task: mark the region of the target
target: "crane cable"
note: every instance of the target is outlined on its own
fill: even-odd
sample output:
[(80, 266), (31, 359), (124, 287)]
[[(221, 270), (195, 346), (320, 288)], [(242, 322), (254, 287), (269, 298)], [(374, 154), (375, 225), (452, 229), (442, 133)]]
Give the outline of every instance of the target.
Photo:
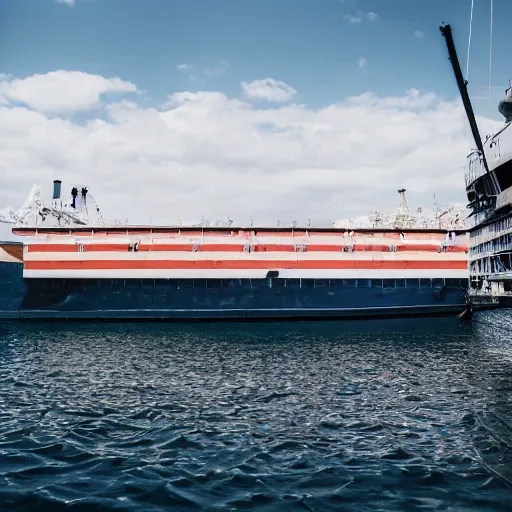
[(490, 43), (489, 66), (489, 71), (488, 94), (488, 114), (490, 118), (491, 112), (491, 84), (492, 62), (492, 51), (493, 29), (493, 0), (490, 0)]
[(471, 3), (470, 23), (469, 28), (469, 35), (468, 46), (467, 55), (466, 76), (466, 83), (468, 82), (469, 76), (470, 51), (472, 34), (472, 24), (473, 18), (474, 4), (474, 0), (472, 0)]

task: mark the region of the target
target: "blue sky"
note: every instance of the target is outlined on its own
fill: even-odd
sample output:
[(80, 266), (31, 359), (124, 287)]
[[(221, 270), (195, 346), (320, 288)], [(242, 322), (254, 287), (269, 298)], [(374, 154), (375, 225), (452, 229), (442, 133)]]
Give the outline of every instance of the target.
[[(1, 0), (0, 5), (0, 71), (20, 77), (61, 69), (77, 70), (105, 76), (117, 76), (132, 82), (145, 91), (144, 102), (160, 102), (171, 92), (181, 90), (220, 90), (230, 95), (240, 95), (240, 80), (252, 80), (268, 76), (287, 82), (300, 92), (294, 99), (313, 107), (322, 106), (368, 91), (382, 96), (397, 95), (410, 88), (433, 91), (448, 99), (456, 98), (457, 93), (438, 26), (442, 20), (452, 23), (461, 60), (465, 64), (471, 0), (432, 0), (426, 1), (390, 0), (76, 0), (73, 7), (51, 0)], [(477, 111), (487, 114), (487, 101), (479, 98), (487, 94), (489, 37), (489, 0), (475, 0), (470, 84)], [(494, 0), (494, 61), (493, 83), (496, 87), (494, 102), (498, 100), (509, 79), (507, 49), (512, 3), (507, 0)], [(193, 81), (187, 73), (176, 69), (179, 64), (192, 64), (198, 68)], [(365, 58), (365, 67), (358, 67), (357, 60)], [(368, 12), (378, 15), (373, 22)]]
[[(435, 201), (464, 203), (464, 162), (473, 145), (439, 26), (444, 20), (452, 25), (460, 59), (465, 70), (471, 0), (0, 0), (0, 207), (21, 205), (33, 183), (49, 185), (55, 177), (77, 185), (85, 184), (112, 211), (106, 213), (139, 222), (173, 223), (179, 218), (195, 221), (204, 216), (220, 219), (228, 215), (243, 222), (251, 216), (265, 223), (312, 220), (326, 225), (338, 218), (367, 214), (370, 209), (388, 210), (397, 204), (397, 189), (406, 187), (412, 205), (431, 207)], [(494, 0), (494, 39), (491, 120), (485, 118), (488, 112), (488, 83), (490, 0), (475, 0), (469, 88), (483, 135), (495, 129), (501, 118), (496, 109), (511, 76), (508, 36), (512, 1)]]

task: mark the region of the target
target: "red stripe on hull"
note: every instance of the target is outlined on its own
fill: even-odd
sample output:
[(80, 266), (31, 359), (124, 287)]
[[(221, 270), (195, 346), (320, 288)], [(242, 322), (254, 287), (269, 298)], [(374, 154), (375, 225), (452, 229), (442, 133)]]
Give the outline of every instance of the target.
[[(185, 244), (139, 244), (138, 250), (144, 252), (192, 252), (195, 244), (187, 243)], [(29, 252), (35, 253), (60, 252), (78, 252), (78, 244), (34, 244), (29, 246)], [(197, 252), (240, 252), (244, 250), (245, 244), (214, 244), (205, 243), (197, 245)], [(83, 252), (128, 252), (129, 244), (82, 244)], [(295, 252), (295, 246), (290, 244), (253, 244), (251, 251), (256, 252)], [(396, 245), (397, 252), (440, 252), (440, 246), (434, 244)], [(318, 244), (305, 244), (305, 250), (309, 252), (342, 252), (344, 245)], [(390, 245), (371, 245), (355, 244), (352, 249), (357, 252), (390, 252)], [(469, 248), (462, 246), (448, 246), (445, 252), (466, 252)], [(298, 246), (303, 245), (298, 242)]]
[(83, 252), (109, 252), (114, 251), (121, 252), (128, 252), (129, 244), (126, 243), (122, 244), (83, 244)]
[(156, 245), (148, 244), (140, 244), (138, 250), (142, 252), (181, 252), (192, 252), (194, 245), (190, 243), (184, 244), (154, 244)]
[(35, 244), (27, 246), (29, 252), (33, 253), (48, 252), (77, 252), (77, 244)]

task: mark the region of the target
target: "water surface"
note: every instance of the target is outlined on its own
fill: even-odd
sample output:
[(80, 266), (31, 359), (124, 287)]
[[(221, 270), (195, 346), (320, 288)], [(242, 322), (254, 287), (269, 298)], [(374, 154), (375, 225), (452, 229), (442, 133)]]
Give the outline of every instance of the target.
[(0, 331), (0, 510), (256, 510), (372, 511), (415, 510), (482, 511), (509, 510), (512, 478), (512, 337), (509, 333), (512, 312), (494, 312), (479, 315), (469, 324), (453, 319), (396, 320), (357, 322), (313, 322), (188, 324), (2, 323)]

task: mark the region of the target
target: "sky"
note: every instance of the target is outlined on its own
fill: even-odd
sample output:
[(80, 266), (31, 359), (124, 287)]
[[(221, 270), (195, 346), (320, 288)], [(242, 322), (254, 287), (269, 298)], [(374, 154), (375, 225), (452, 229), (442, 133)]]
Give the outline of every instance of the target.
[[(237, 223), (297, 223), (330, 224), (336, 219), (359, 216), (376, 209), (388, 210), (398, 205), (398, 188), (406, 187), (411, 207), (465, 201), (463, 165), (473, 145), (439, 27), (442, 21), (450, 23), (465, 76), (471, 0), (243, 0), (1, 0), (0, 11), (0, 207), (20, 207), (35, 182), (49, 198), (53, 179), (62, 179), (64, 189), (86, 184), (108, 219), (138, 223), (169, 224), (230, 217)], [(512, 9), (510, 0), (494, 0), (491, 90), (489, 102), (490, 0), (475, 0), (468, 86), (483, 134), (493, 131), (502, 121), (496, 107), (512, 74), (509, 66), (507, 31)]]

